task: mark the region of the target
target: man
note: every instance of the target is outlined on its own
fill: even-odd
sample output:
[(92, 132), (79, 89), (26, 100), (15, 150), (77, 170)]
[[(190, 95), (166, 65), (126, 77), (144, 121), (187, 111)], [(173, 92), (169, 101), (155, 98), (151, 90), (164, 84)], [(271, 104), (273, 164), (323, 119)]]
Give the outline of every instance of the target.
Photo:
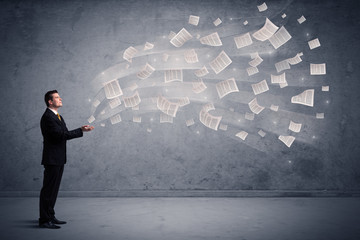
[(40, 194), (40, 211), (39, 226), (44, 228), (55, 229), (61, 228), (57, 224), (66, 224), (66, 222), (58, 220), (55, 216), (54, 208), (58, 193), (66, 159), (66, 141), (72, 139), (82, 137), (84, 132), (90, 131), (94, 129), (94, 126), (85, 125), (70, 132), (67, 128), (64, 119), (59, 115), (58, 110), (62, 105), (62, 100), (56, 90), (52, 90), (45, 94), (45, 101), (47, 108), (41, 119), (41, 130), (43, 137), (43, 144), (42, 165), (44, 165), (44, 172), (43, 185)]

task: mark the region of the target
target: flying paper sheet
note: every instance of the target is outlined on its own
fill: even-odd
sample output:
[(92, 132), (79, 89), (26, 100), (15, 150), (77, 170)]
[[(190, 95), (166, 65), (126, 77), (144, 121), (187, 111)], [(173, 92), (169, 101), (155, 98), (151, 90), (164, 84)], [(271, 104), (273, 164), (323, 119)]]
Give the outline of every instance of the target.
[(191, 83), (193, 84), (192, 92), (193, 91), (194, 93), (198, 93), (197, 94), (202, 92), (208, 87), (203, 83), (202, 79), (200, 79), (196, 82)]
[(291, 99), (291, 103), (298, 104), (300, 104), (308, 106), (313, 107), (314, 101), (314, 89), (310, 89), (306, 90), (300, 94), (292, 97)]
[(123, 57), (125, 60), (131, 63), (132, 61), (132, 59), (138, 51), (138, 50), (131, 46), (132, 47), (127, 48), (124, 52)]
[(267, 18), (266, 19), (264, 26), (259, 30), (252, 34), (252, 36), (256, 39), (260, 41), (264, 41), (269, 39), (278, 29), (278, 27), (274, 24)]
[(94, 100), (93, 104), (92, 104), (95, 108), (99, 106), (101, 102), (97, 99), (95, 100)]
[(140, 104), (141, 100), (138, 92), (137, 90), (132, 96), (128, 97), (123, 97), (123, 100), (126, 108), (133, 107), (134, 107)]
[(144, 48), (145, 52), (147, 50), (153, 49), (154, 45), (154, 44), (147, 42), (146, 41)]
[(204, 67), (200, 69), (195, 71), (195, 75), (198, 77), (202, 77), (208, 74), (209, 73), (205, 65)]
[(170, 116), (175, 117), (176, 117), (176, 114), (179, 107), (179, 103), (175, 103), (171, 102), (164, 97), (160, 96), (157, 99), (157, 108), (164, 113)]
[(217, 26), (221, 24), (222, 22), (220, 18), (218, 18), (212, 23), (216, 26)]
[(248, 133), (244, 131), (240, 131), (242, 132), (239, 132), (235, 135), (238, 137), (243, 140), (245, 140), (248, 135)]
[(200, 17), (199, 16), (195, 16), (191, 15), (189, 17), (189, 21), (188, 22), (189, 24), (197, 26), (199, 22)]
[(264, 132), (261, 128), (258, 132), (258, 133), (261, 137), (265, 137), (266, 133), (267, 132)]
[(253, 121), (255, 117), (255, 114), (254, 113), (250, 113), (246, 112), (245, 115), (245, 119), (248, 120)]
[(302, 62), (301, 56), (303, 56), (303, 55), (302, 51), (301, 53), (296, 54), (296, 56), (292, 58), (289, 58), (286, 60), (289, 64), (294, 65), (298, 64), (298, 63)]
[(200, 38), (200, 42), (205, 45), (214, 46), (222, 46), (222, 42), (217, 32), (215, 32), (211, 34), (204, 37)]
[(318, 38), (317, 38), (315, 39), (314, 39), (310, 41), (308, 41), (309, 48), (311, 49), (311, 50), (321, 46)]
[(267, 84), (266, 80), (264, 80), (260, 81), (261, 82), (255, 84), (251, 84), (254, 94), (256, 95), (260, 94), (269, 90), (269, 88)]
[(222, 51), (214, 60), (209, 63), (214, 72), (217, 74), (224, 70), (224, 69), (232, 63), (232, 61), (224, 51)]
[(183, 74), (182, 69), (178, 70), (165, 70), (164, 75), (165, 84), (166, 83), (172, 82), (174, 81), (178, 81), (182, 82), (183, 80)]
[(279, 106), (275, 105), (272, 104), (270, 107), (271, 110), (277, 112), (279, 108)]
[(319, 119), (324, 119), (324, 113), (316, 113), (316, 118)]
[(279, 75), (272, 75), (271, 73), (271, 82), (272, 84), (276, 84), (285, 83), (286, 81), (286, 79), (285, 72)]
[(283, 45), (291, 39), (292, 37), (285, 28), (283, 25), (274, 35), (269, 38), (270, 43), (272, 44), (275, 49), (277, 49), (281, 46)]
[(295, 139), (295, 137), (291, 136), (287, 136), (281, 135), (277, 138), (281, 141), (288, 147), (290, 148)]
[(290, 130), (294, 132), (299, 133), (301, 129), (302, 125), (301, 123), (296, 123), (292, 121), (291, 120), (289, 126), (289, 130)]
[(286, 60), (285, 60), (275, 63), (275, 67), (278, 73), (279, 72), (280, 72), (284, 70), (290, 69), (290, 65), (288, 61)]
[(285, 17), (286, 19), (286, 15), (287, 16), (284, 12), (281, 17), (284, 19)]
[(250, 34), (249, 32), (247, 33), (237, 37), (234, 37), (234, 40), (238, 49), (241, 48), (251, 45), (253, 42)]
[(137, 77), (141, 79), (145, 79), (149, 77), (155, 70), (155, 68), (153, 68), (150, 64), (146, 63), (146, 64), (138, 74), (137, 72)]
[(230, 78), (230, 79), (222, 81), (216, 84), (216, 86), (217, 92), (220, 98), (220, 99), (229, 94), (233, 92), (239, 92), (237, 85), (234, 78)]
[(180, 107), (183, 107), (190, 104), (190, 99), (188, 97), (184, 97), (180, 99), (179, 102), (178, 101)]
[(257, 100), (255, 97), (253, 100), (248, 103), (248, 105), (250, 109), (253, 113), (258, 114), (263, 110), (264, 110), (265, 107), (260, 106), (257, 102)]
[(310, 75), (325, 75), (326, 73), (326, 64), (324, 63), (322, 64), (310, 64)]
[(260, 13), (261, 12), (266, 11), (268, 8), (265, 2), (264, 3), (258, 6), (257, 7)]
[(110, 120), (112, 124), (116, 124), (122, 121), (120, 114), (117, 114), (113, 116), (110, 118)]
[(95, 121), (95, 117), (93, 115), (88, 118), (88, 122), (91, 123)]
[(109, 105), (111, 109), (112, 109), (120, 105), (121, 105), (121, 101), (119, 97), (115, 98), (114, 98), (110, 100), (109, 101)]
[(329, 86), (322, 86), (322, 91), (327, 92), (329, 91)]
[(247, 20), (243, 22), (243, 25), (248, 25), (248, 21)]
[(195, 124), (194, 119), (188, 119), (190, 120), (186, 120), (186, 125), (187, 127), (191, 126)]
[(227, 131), (228, 125), (222, 124), (220, 124), (219, 127), (220, 130)]
[(122, 89), (121, 88), (117, 79), (115, 79), (110, 81), (106, 83), (105, 82), (104, 88), (105, 94), (107, 99), (110, 99), (118, 97), (122, 95), (123, 95)]
[(263, 62), (263, 60), (260, 56), (256, 56), (253, 60), (249, 62), (249, 65), (253, 67), (257, 67), (259, 65)]
[(254, 75), (259, 72), (258, 68), (256, 67), (250, 67), (246, 69), (246, 70), (248, 74), (248, 76), (250, 76)]
[(204, 108), (200, 111), (199, 116), (200, 122), (204, 124), (205, 126), (209, 128), (217, 131), (219, 124), (222, 118), (221, 116), (213, 116), (207, 112), (214, 109), (214, 106), (212, 104), (208, 104), (203, 107)]
[(190, 49), (192, 50), (185, 51), (184, 55), (185, 59), (186, 62), (189, 63), (195, 63), (199, 61), (198, 58), (198, 56), (194, 49)]
[(170, 41), (170, 43), (176, 47), (180, 47), (186, 42), (191, 39), (192, 39), (192, 35), (184, 28), (182, 28)]
[(306, 21), (306, 18), (302, 15), (298, 20), (297, 18), (298, 23), (301, 24)]
[(161, 113), (160, 116), (160, 123), (173, 123), (173, 117), (168, 115), (169, 114)]
[(133, 116), (133, 122), (136, 123), (141, 123), (142, 120), (140, 116)]

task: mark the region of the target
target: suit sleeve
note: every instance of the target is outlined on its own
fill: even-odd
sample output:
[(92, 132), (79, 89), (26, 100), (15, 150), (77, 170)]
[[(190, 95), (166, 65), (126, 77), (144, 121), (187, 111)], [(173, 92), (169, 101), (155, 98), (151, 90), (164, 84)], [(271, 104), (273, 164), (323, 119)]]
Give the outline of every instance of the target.
[(70, 139), (82, 137), (83, 135), (81, 128), (78, 128), (70, 131), (65, 127), (63, 127), (57, 123), (54, 119), (48, 116), (47, 116), (42, 119), (41, 124), (41, 128), (45, 138), (50, 139), (55, 142), (62, 141), (70, 140)]

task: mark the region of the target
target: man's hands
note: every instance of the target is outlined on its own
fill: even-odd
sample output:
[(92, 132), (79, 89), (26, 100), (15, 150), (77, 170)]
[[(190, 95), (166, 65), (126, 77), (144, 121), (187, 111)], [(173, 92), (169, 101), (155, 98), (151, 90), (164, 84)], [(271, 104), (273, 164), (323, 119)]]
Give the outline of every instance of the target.
[(86, 125), (85, 125), (81, 127), (81, 130), (84, 132), (88, 132), (93, 130), (94, 128), (94, 126)]

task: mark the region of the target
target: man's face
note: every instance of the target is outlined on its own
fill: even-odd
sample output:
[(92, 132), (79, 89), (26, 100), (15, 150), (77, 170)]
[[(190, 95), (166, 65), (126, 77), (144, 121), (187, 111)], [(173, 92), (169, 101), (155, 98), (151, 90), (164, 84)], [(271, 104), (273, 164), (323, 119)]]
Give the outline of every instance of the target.
[(62, 107), (62, 100), (59, 95), (58, 93), (54, 93), (53, 95), (52, 93), (52, 100), (49, 100), (49, 103), (50, 107), (57, 108)]

